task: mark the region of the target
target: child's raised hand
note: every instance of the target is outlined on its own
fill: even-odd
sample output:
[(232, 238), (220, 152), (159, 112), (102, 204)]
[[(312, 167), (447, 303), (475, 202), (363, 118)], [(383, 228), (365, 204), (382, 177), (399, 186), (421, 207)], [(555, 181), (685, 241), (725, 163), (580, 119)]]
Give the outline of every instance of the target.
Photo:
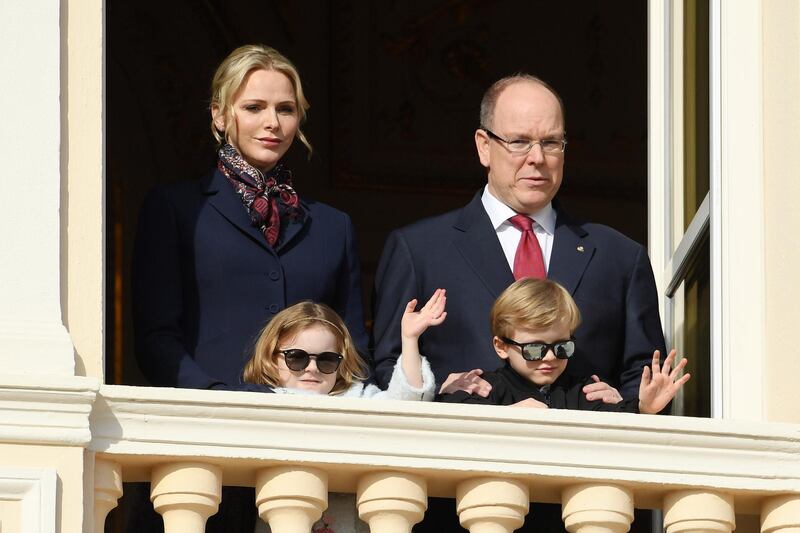
[(639, 392), (639, 412), (649, 414), (655, 414), (661, 411), (674, 397), (678, 391), (692, 377), (688, 373), (676, 379), (688, 362), (684, 357), (671, 371), (676, 355), (676, 350), (671, 350), (662, 367), (659, 360), (660, 353), (657, 349), (653, 354), (652, 369), (646, 366), (643, 370)]
[(407, 305), (401, 321), (401, 336), (410, 339), (417, 339), (428, 327), (438, 325), (442, 323), (448, 314), (444, 311), (446, 302), (446, 294), (444, 289), (437, 289), (425, 305), (419, 311), (415, 311), (417, 303), (416, 299), (411, 300)]

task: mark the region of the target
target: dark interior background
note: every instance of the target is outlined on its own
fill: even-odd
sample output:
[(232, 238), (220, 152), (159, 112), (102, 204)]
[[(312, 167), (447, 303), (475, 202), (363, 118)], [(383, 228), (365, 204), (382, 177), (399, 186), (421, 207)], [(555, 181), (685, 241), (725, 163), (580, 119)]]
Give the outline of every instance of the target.
[(304, 130), (315, 148), (310, 162), (299, 142), (289, 152), (298, 191), (349, 212), (357, 230), (363, 270), (365, 308), (369, 317), (373, 274), (387, 233), (420, 218), (462, 206), (485, 182), (485, 174), (477, 159), (473, 142), (481, 94), (497, 78), (519, 71), (535, 73), (557, 89), (565, 102), (568, 143), (564, 183), (558, 197), (570, 212), (611, 226), (641, 242), (646, 241), (647, 84), (646, 2), (586, 0), (539, 1), (471, 0), (392, 1), (320, 0), (202, 0), (140, 1), (107, 0), (106, 97), (107, 246), (107, 382), (144, 385), (133, 355), (129, 302), (129, 265), (139, 206), (146, 192), (158, 182), (198, 178), (216, 161), (208, 109), (209, 82), (217, 65), (236, 46), (257, 41), (275, 47), (297, 64), (311, 107)]

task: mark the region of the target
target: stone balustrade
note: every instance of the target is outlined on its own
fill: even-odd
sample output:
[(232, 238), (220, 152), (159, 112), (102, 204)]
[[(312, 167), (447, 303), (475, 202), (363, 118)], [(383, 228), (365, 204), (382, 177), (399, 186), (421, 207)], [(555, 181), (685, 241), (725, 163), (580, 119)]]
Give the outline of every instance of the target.
[(327, 507), (328, 487), (328, 476), (323, 470), (293, 465), (269, 468), (258, 471), (256, 478), (256, 503), (259, 515), (264, 521), (269, 523), (273, 533), (308, 533)]
[(511, 533), (523, 523), (531, 501), (560, 503), (566, 530), (578, 533), (624, 532), (630, 529), (634, 507), (662, 509), (667, 533), (730, 532), (736, 528), (735, 514), (760, 515), (762, 532), (779, 533), (800, 532), (800, 427), (789, 425), (623, 414), (528, 410), (391, 401), (362, 400), (102, 386), (91, 417), (91, 448), (95, 453), (95, 531), (102, 531), (103, 518), (121, 492), (121, 481), (151, 481), (153, 506), (164, 516), (166, 532), (200, 532), (219, 504), (221, 484), (255, 487), (258, 512), (275, 533), (306, 533), (327, 507), (328, 492), (355, 493), (357, 512), (374, 533), (407, 533), (423, 518), (429, 496), (455, 497), (460, 524), (472, 533)]

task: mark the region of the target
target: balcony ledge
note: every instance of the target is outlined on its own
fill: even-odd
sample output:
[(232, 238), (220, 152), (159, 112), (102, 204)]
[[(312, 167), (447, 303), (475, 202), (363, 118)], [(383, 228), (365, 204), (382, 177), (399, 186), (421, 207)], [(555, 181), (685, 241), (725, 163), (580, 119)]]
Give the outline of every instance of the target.
[(92, 440), (89, 416), (100, 386), (99, 380), (93, 378), (37, 375), (0, 375), (0, 443), (11, 443), (77, 446), (87, 447)]
[(642, 415), (441, 404), (157, 388), (101, 386), (91, 417), (91, 449), (123, 465), (126, 480), (147, 480), (153, 463), (198, 457), (224, 467), (225, 484), (252, 486), (255, 470), (269, 465), (292, 463), (317, 466), (331, 472), (331, 490), (352, 492), (359, 475), (380, 468), (420, 473), (428, 479), (430, 496), (451, 496), (457, 481), (483, 474), (529, 479), (536, 501), (559, 501), (560, 488), (577, 481), (604, 481), (635, 488), (638, 507), (658, 507), (663, 492), (693, 486), (735, 493), (738, 511), (757, 511), (758, 500), (769, 495), (800, 492), (800, 425)]

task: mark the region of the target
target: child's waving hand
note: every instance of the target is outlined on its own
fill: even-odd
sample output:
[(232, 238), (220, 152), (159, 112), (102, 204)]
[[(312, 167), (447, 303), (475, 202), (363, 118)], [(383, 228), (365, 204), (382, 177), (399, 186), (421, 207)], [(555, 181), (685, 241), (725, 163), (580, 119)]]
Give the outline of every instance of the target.
[(418, 300), (414, 299), (407, 303), (401, 322), (401, 346), (402, 350), (401, 361), (401, 366), (409, 384), (415, 387), (422, 386), (421, 365), (421, 358), (418, 341), (420, 336), (428, 327), (441, 324), (447, 316), (445, 311), (446, 297), (444, 289), (437, 289), (428, 301), (419, 311), (415, 311)]
[(652, 368), (644, 367), (639, 390), (639, 412), (649, 414), (655, 414), (661, 411), (674, 397), (678, 391), (691, 378), (688, 373), (678, 378), (688, 361), (684, 358), (670, 370), (676, 357), (676, 350), (671, 350), (662, 367), (659, 360), (660, 354), (658, 350), (653, 353)]
[(445, 310), (446, 298), (446, 293), (445, 289), (437, 289), (425, 305), (419, 311), (415, 311), (417, 303), (416, 299), (411, 300), (407, 305), (401, 321), (401, 334), (403, 338), (412, 339), (416, 340), (428, 327), (441, 324), (445, 319), (447, 314)]

